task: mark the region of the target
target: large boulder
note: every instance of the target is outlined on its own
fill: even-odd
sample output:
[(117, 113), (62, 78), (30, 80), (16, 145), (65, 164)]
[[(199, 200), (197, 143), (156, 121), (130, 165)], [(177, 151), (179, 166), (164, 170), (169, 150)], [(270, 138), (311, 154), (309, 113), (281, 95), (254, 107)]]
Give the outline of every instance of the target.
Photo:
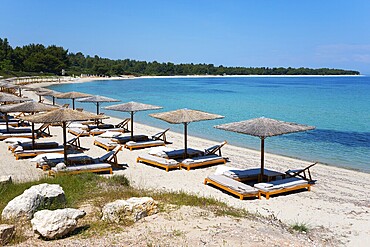
[(31, 219), (34, 213), (41, 207), (46, 207), (54, 203), (65, 203), (65, 195), (63, 190), (61, 186), (57, 184), (48, 184), (44, 183), (44, 184), (35, 185), (26, 190), (20, 195), (11, 200), (4, 209), (2, 213), (2, 220), (16, 220), (22, 218)]
[(34, 232), (43, 237), (47, 239), (53, 239), (62, 237), (73, 231), (77, 226), (77, 220), (85, 216), (86, 214), (84, 211), (76, 209), (70, 208), (64, 208), (66, 209), (48, 210), (42, 210), (35, 213), (33, 218), (31, 222)]
[(1, 224), (0, 227), (0, 246), (5, 245), (9, 242), (14, 235), (15, 229), (14, 225)]
[(103, 207), (102, 212), (103, 213), (102, 220), (110, 222), (120, 223), (121, 222), (135, 222), (139, 220), (144, 217), (149, 216), (158, 212), (157, 202), (152, 199), (153, 198), (147, 197), (142, 197), (138, 198), (134, 197), (127, 200), (118, 200), (107, 204)]

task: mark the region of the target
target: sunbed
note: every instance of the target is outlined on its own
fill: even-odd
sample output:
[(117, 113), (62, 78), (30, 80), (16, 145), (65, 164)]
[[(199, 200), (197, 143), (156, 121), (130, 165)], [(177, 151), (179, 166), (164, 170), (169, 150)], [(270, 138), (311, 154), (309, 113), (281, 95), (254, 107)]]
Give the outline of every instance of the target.
[[(153, 155), (164, 158), (173, 159), (180, 159), (184, 158), (185, 150), (183, 149), (165, 149), (159, 150), (161, 149), (155, 149), (157, 150), (153, 152), (149, 152)], [(190, 148), (188, 148), (187, 151), (187, 156), (190, 157), (194, 157), (201, 156), (205, 153), (203, 151)]]
[(125, 133), (125, 130), (121, 128), (108, 128), (106, 129), (96, 128), (94, 129), (93, 129), (89, 131), (90, 135), (94, 136), (96, 135), (100, 135), (104, 133), (109, 131), (112, 132)]
[(134, 135), (131, 139), (131, 136), (129, 135), (120, 135), (120, 136), (112, 138), (112, 142), (113, 141), (119, 144), (124, 144), (130, 141), (136, 141), (134, 142), (144, 141), (148, 141), (149, 139), (149, 137), (145, 135)]
[(209, 175), (204, 181), (204, 184), (211, 184), (215, 186), (220, 189), (224, 190), (239, 197), (242, 200), (247, 197), (256, 197), (260, 199), (260, 194), (259, 190), (243, 183), (232, 179), (222, 175), (217, 175), (211, 174), (213, 175)]
[(173, 169), (180, 168), (180, 164), (176, 160), (163, 158), (155, 156), (148, 154), (142, 154), (137, 157), (137, 163), (141, 162), (164, 168), (165, 168), (167, 173), (169, 171), (169, 169)]
[(302, 169), (289, 170), (285, 172), (288, 177), (298, 177), (308, 181), (309, 183), (313, 183), (316, 181), (314, 180), (313, 180), (311, 175), (310, 168), (316, 165), (318, 163), (316, 162)]
[(62, 147), (58, 147), (60, 148), (48, 149), (37, 149), (29, 150), (15, 151), (14, 154), (15, 158), (16, 156), (16, 160), (20, 159), (18, 158), (34, 157), (38, 155), (38, 154), (49, 153), (64, 153), (64, 148)]
[(112, 167), (110, 164), (106, 163), (91, 163), (93, 164), (74, 165), (63, 167), (62, 169), (58, 169), (58, 167), (54, 167), (49, 170), (49, 176), (68, 175), (78, 174), (83, 173), (89, 173), (104, 172), (108, 171), (111, 175), (113, 172)]
[[(64, 154), (60, 153), (43, 153), (45, 154), (40, 154), (30, 160), (30, 161), (35, 162), (36, 162), (36, 167), (38, 168), (42, 168), (43, 170), (47, 170), (51, 168), (52, 167), (57, 166), (55, 165), (64, 161)], [(80, 163), (78, 164), (87, 163), (91, 163), (93, 159), (89, 156), (83, 153), (78, 153), (76, 154), (68, 154), (67, 157), (69, 164)]]
[(26, 141), (28, 142), (20, 142), (13, 144), (9, 145), (8, 148), (11, 152), (15, 152), (20, 146), (21, 150), (30, 150), (34, 148), (37, 149), (53, 149), (58, 147), (59, 145), (59, 143), (51, 141), (45, 142), (35, 142), (35, 144), (33, 148), (32, 141), (30, 142)]
[[(258, 180), (261, 172), (261, 168), (254, 168), (242, 169), (230, 167), (229, 167), (221, 174), (235, 180), (244, 182), (249, 181)], [(279, 177), (284, 178), (285, 178), (285, 174), (277, 171), (266, 169), (264, 169), (264, 180), (268, 181), (273, 180)]]
[[(0, 133), (0, 140), (4, 140), (8, 138), (18, 137), (21, 138), (32, 138), (32, 133), (7, 133), (9, 134), (4, 133)], [(37, 134), (34, 134), (35, 138), (37, 138)]]
[(144, 148), (151, 147), (161, 146), (165, 146), (167, 142), (166, 136), (166, 132), (170, 129), (166, 129), (166, 130), (160, 132), (154, 135), (153, 135), (151, 139), (146, 141), (137, 141), (139, 142), (131, 141), (127, 142), (124, 146), (125, 148), (130, 149), (131, 152), (134, 149)]
[(73, 138), (67, 141), (67, 143), (68, 145), (76, 150), (82, 151), (86, 151), (90, 149), (88, 148), (83, 147), (81, 146), (80, 137), (84, 134), (82, 133)]
[(186, 159), (181, 161), (180, 164), (180, 170), (181, 168), (185, 168), (189, 171), (192, 168), (200, 167), (205, 166), (216, 164), (224, 163), (225, 164), (226, 163), (226, 159), (217, 155), (209, 155), (205, 156), (200, 156)]
[(96, 137), (94, 141), (94, 145), (101, 147), (107, 150), (108, 151), (113, 150), (118, 144), (118, 143), (113, 141), (109, 138), (106, 138)]
[(254, 187), (258, 189), (262, 195), (265, 195), (266, 199), (269, 199), (270, 195), (280, 194), (285, 192), (294, 191), (306, 188), (309, 192), (311, 184), (307, 181), (303, 179), (294, 177), (290, 178), (287, 178), (279, 180), (264, 183), (260, 183), (254, 184)]
[(68, 133), (70, 133), (76, 136), (88, 136), (90, 135), (89, 132), (80, 128), (68, 128)]
[(16, 127), (8, 126), (8, 130), (6, 127), (6, 126), (1, 125), (0, 128), (0, 133), (8, 134), (11, 133), (28, 133), (32, 132), (31, 128), (27, 127)]
[[(113, 166), (118, 167), (120, 166), (118, 164), (117, 153), (122, 150), (122, 146), (118, 146), (113, 150), (99, 157), (93, 158), (85, 154), (68, 154), (67, 158), (68, 160), (68, 165), (83, 165), (93, 163), (107, 163)], [(64, 156), (62, 155), (58, 155), (60, 156), (55, 155), (45, 154), (44, 156), (40, 156), (39, 160), (35, 158), (33, 161), (37, 162), (35, 167), (42, 167), (44, 171), (45, 170), (52, 168), (50, 167), (54, 167), (59, 163), (65, 162), (64, 161)]]

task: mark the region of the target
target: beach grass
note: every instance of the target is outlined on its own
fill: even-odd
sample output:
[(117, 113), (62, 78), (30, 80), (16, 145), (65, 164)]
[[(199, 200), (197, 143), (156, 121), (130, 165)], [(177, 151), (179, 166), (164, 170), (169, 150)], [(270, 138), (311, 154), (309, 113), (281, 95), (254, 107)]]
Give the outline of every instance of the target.
[[(202, 208), (219, 216), (245, 217), (251, 215), (245, 210), (233, 208), (224, 203), (212, 198), (198, 197), (200, 196), (186, 194), (185, 192), (162, 192), (135, 188), (131, 187), (126, 177), (122, 176), (103, 177), (93, 174), (82, 174), (70, 176), (48, 177), (32, 182), (5, 184), (0, 185), (0, 211), (2, 211), (9, 201), (21, 194), (27, 189), (34, 185), (45, 183), (54, 184), (59, 184), (64, 190), (66, 197), (66, 204), (62, 205), (49, 205), (41, 207), (40, 209), (52, 209), (68, 207), (77, 208), (87, 203), (101, 209), (105, 204), (120, 199), (127, 199), (131, 197), (141, 197), (148, 196), (153, 198), (158, 202), (160, 211), (165, 212), (180, 208), (182, 206), (193, 206)], [(119, 224), (109, 224), (100, 220), (101, 214), (99, 210), (84, 220), (86, 224), (72, 233), (72, 235), (78, 235), (83, 238), (87, 238), (96, 235), (103, 235), (108, 231), (110, 232), (121, 231), (123, 227), (131, 226), (134, 222), (126, 222)], [(15, 237), (11, 243), (16, 244), (24, 241), (28, 238), (24, 234), (26, 228), (30, 226), (29, 222), (23, 222), (23, 227), (18, 229)], [(175, 236), (181, 233), (174, 233)], [(8, 223), (1, 221), (0, 219), (0, 223)]]
[(294, 230), (302, 233), (305, 232), (307, 233), (309, 231), (309, 227), (308, 224), (300, 222), (297, 222), (293, 224), (292, 223), (291, 228)]

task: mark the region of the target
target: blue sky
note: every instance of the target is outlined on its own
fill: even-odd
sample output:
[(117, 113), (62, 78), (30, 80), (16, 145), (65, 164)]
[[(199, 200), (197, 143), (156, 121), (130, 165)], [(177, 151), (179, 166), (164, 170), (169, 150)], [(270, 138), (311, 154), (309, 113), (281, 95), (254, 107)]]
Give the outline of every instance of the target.
[(216, 65), (256, 67), (309, 67), (316, 68), (323, 67), (359, 70), (362, 74), (370, 74), (370, 0), (253, 0), (140, 0), (123, 1), (66, 0), (62, 1), (30, 0), (0, 0), (0, 37), (9, 39), (12, 46), (20, 46), (32, 43), (53, 44), (67, 48), (72, 52), (80, 51), (87, 55), (96, 55), (113, 59), (131, 59), (164, 62), (185, 63), (212, 63)]

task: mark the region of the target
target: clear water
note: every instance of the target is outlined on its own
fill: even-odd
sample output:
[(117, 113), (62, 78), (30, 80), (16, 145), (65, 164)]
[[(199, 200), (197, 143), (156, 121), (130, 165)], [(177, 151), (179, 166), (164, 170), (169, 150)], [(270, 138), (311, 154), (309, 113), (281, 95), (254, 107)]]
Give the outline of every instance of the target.
[[(233, 145), (258, 149), (260, 144), (259, 138), (215, 129), (214, 125), (231, 122), (245, 120), (262, 116), (272, 118), (316, 126), (317, 130), (268, 138), (265, 143), (265, 151), (313, 161), (318, 161), (338, 166), (347, 167), (363, 171), (370, 172), (370, 77), (243, 77), (197, 78), (165, 78), (101, 81), (74, 84), (54, 85), (50, 88), (60, 92), (75, 91), (101, 95), (119, 99), (123, 102), (134, 101), (163, 106), (163, 112), (183, 108), (196, 109), (223, 115), (225, 119), (193, 123), (189, 124), (189, 134), (218, 141), (226, 140)], [(140, 112), (135, 114), (135, 121), (163, 128), (170, 127), (172, 131), (183, 132), (183, 125), (173, 125), (147, 116), (152, 112)], [(93, 112), (96, 108), (94, 104), (77, 102), (76, 106)], [(107, 114), (119, 117), (129, 117), (129, 113), (101, 110)], [(62, 103), (69, 100), (56, 100)], [(107, 103), (102, 106), (111, 105)]]

